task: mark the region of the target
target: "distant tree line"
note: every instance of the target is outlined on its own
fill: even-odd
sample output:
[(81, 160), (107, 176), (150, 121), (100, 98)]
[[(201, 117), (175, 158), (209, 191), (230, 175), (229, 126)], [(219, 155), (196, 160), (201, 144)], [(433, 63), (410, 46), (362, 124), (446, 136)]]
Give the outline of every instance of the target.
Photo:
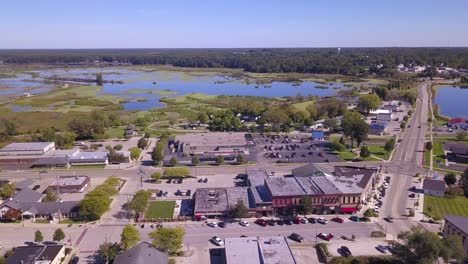
[(211, 68), (218, 67), (242, 69), (249, 72), (270, 73), (270, 72), (285, 73), (293, 72), (302, 73), (340, 74), (355, 76), (374, 73), (384, 76), (390, 76), (397, 74), (395, 67), (401, 63), (407, 65), (414, 62), (419, 65), (427, 65), (438, 66), (442, 64), (455, 68), (468, 68), (468, 48), (343, 48), (339, 54), (335, 48), (280, 48), (276, 49), (270, 48), (257, 48), (255, 49), (138, 49), (78, 50), (0, 50), (0, 59), (5, 63), (32, 63), (65, 64), (91, 63), (95, 61), (127, 63), (138, 65), (169, 65), (185, 67), (192, 67)]

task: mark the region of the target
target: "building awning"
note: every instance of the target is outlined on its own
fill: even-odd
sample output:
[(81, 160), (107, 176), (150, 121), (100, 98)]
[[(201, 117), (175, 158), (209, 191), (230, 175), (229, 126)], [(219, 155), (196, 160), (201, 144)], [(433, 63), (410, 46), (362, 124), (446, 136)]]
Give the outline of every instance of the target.
[(353, 207), (343, 207), (345, 208), (341, 208), (341, 212), (348, 213), (353, 213), (357, 211), (357, 208)]

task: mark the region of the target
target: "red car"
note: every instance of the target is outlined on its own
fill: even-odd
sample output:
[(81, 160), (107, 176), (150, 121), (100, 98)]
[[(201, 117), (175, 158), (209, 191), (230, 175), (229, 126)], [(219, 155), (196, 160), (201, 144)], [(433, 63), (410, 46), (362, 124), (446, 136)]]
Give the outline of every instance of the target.
[(324, 240), (329, 241), (334, 237), (332, 234), (322, 233), (320, 233), (316, 236)]
[(343, 223), (344, 221), (344, 219), (338, 217), (334, 217), (336, 218), (331, 219), (331, 221), (339, 223)]
[(294, 224), (301, 224), (301, 218), (299, 217), (297, 217), (292, 220)]
[(264, 227), (268, 225), (266, 224), (268, 224), (266, 220), (262, 219), (259, 219), (254, 222), (259, 225)]

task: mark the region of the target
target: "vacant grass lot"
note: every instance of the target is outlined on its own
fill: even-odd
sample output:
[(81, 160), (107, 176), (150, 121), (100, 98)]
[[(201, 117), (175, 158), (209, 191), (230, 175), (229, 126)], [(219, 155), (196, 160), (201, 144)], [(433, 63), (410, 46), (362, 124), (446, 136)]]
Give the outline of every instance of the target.
[(176, 202), (172, 201), (152, 201), (154, 202), (150, 202), (149, 206), (145, 215), (145, 218), (148, 219), (155, 218), (153, 219), (162, 218), (173, 218), (174, 210)]
[(453, 215), (466, 216), (468, 217), (468, 198), (460, 196), (454, 198), (436, 197), (428, 195), (424, 195), (424, 213), (434, 218), (434, 217), (442, 219), (444, 215), (451, 214)]
[(371, 155), (378, 157), (382, 159), (388, 160), (389, 156), (389, 152), (388, 154), (384, 149), (384, 146), (382, 145), (368, 145), (368, 148), (371, 153)]
[(303, 111), (307, 111), (306, 108), (310, 105), (311, 105), (316, 101), (314, 100), (309, 100), (311, 101), (306, 101), (298, 103), (293, 104), (294, 107), (299, 110)]
[(339, 152), (335, 152), (335, 154), (337, 154), (340, 159), (346, 161), (350, 161), (354, 159), (357, 155), (353, 153), (349, 150), (345, 150), (347, 151)]

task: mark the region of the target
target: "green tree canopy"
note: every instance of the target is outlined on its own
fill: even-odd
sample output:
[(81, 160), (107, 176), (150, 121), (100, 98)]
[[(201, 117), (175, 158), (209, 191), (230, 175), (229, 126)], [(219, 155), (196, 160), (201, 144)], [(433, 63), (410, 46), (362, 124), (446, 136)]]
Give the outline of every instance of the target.
[(451, 173), (447, 173), (444, 177), (444, 179), (447, 185), (454, 185), (457, 181), (456, 175), (454, 173), (450, 172)]
[(370, 157), (371, 153), (369, 150), (367, 145), (363, 145), (360, 150), (360, 157), (364, 158), (365, 159), (369, 157)]
[(45, 197), (42, 198), (42, 202), (54, 202), (60, 199), (59, 198), (59, 197), (57, 193), (51, 190), (48, 190)]
[(197, 157), (196, 155), (192, 157), (191, 162), (193, 165), (198, 166), (196, 165), (200, 164), (200, 160), (198, 156)]
[(150, 232), (150, 236), (153, 240), (153, 245), (158, 248), (171, 254), (175, 253), (182, 248), (182, 245), (185, 234), (185, 230), (181, 227), (169, 228), (163, 227), (151, 233)]
[(188, 168), (182, 167), (176, 167), (174, 168), (166, 168), (163, 173), (163, 176), (167, 178), (172, 178), (185, 177), (191, 174)]
[(367, 138), (368, 130), (368, 124), (365, 122), (360, 114), (356, 112), (350, 112), (346, 114), (345, 115), (341, 124), (343, 131), (344, 135), (345, 135), (351, 139), (351, 144), (353, 147), (353, 140), (356, 140), (358, 147), (362, 141), (366, 138)]
[(143, 190), (138, 190), (140, 191), (136, 192), (131, 201), (129, 202), (128, 207), (129, 209), (133, 210), (137, 213), (142, 213), (146, 207), (149, 200), (151, 196), (151, 192)]
[(143, 149), (147, 147), (148, 143), (148, 142), (147, 138), (143, 137), (139, 139), (137, 145), (138, 148)]
[(0, 188), (0, 197), (3, 199), (5, 199), (13, 196), (16, 190), (16, 186), (14, 182), (8, 184), (6, 184)]
[(248, 209), (242, 200), (239, 200), (236, 204), (234, 208), (232, 208), (231, 213), (232, 217), (235, 218), (244, 218), (248, 216)]
[(44, 241), (44, 238), (42, 232), (40, 230), (36, 230), (34, 236), (34, 241), (38, 243), (40, 243)]
[(298, 208), (298, 213), (305, 215), (310, 214), (312, 213), (313, 207), (312, 198), (309, 196), (302, 196), (300, 200), (300, 205)]
[(388, 153), (392, 151), (394, 149), (395, 145), (395, 140), (396, 139), (392, 138), (390, 139), (385, 143), (384, 150)]
[(220, 155), (218, 157), (217, 155), (216, 162), (219, 166), (220, 165), (223, 164), (225, 160), (224, 157), (225, 156)]
[(153, 180), (157, 182), (163, 178), (163, 176), (160, 172), (156, 172), (152, 174), (151, 177)]
[(240, 154), (236, 157), (236, 159), (237, 163), (241, 164), (245, 162), (245, 158), (244, 155)]
[(364, 110), (368, 115), (371, 110), (375, 110), (379, 107), (381, 102), (379, 96), (375, 94), (367, 94), (360, 96), (357, 106), (358, 108)]
[(53, 241), (58, 241), (58, 242), (63, 240), (65, 238), (65, 234), (61, 228), (57, 228), (59, 229), (56, 229), (53, 235)]
[(130, 226), (129, 224), (125, 226), (121, 234), (121, 240), (122, 248), (125, 250), (127, 250), (137, 244), (140, 240), (141, 239), (139, 233), (137, 229), (131, 225)]

